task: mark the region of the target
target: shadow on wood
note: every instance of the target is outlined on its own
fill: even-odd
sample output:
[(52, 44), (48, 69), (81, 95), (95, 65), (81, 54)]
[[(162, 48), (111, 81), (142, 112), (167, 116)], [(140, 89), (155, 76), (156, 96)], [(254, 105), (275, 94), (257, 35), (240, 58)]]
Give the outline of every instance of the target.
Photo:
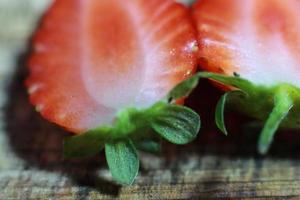
[(24, 83), (27, 73), (26, 64), (26, 60), (30, 51), (30, 47), (27, 53), (20, 55), (17, 65), (17, 69), (7, 90), (8, 96), (7, 104), (5, 107), (5, 120), (7, 137), (15, 154), (25, 161), (25, 169), (35, 167), (44, 170), (65, 174), (71, 178), (80, 185), (92, 187), (98, 189), (103, 193), (107, 193), (111, 195), (117, 195), (120, 188), (119, 186), (103, 179), (97, 174), (97, 170), (100, 169), (106, 168), (106, 163), (103, 153), (99, 154), (97, 157), (85, 159), (63, 159), (62, 152), (62, 144), (63, 138), (69, 134), (64, 130), (42, 118), (34, 109), (34, 107), (30, 104)]

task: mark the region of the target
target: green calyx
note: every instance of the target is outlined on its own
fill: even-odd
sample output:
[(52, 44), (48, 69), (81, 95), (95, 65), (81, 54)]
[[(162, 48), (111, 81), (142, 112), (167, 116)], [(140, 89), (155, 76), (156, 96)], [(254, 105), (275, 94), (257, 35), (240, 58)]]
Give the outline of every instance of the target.
[(114, 179), (121, 184), (131, 184), (134, 180), (138, 173), (139, 167), (139, 162), (137, 150), (145, 151), (154, 153), (160, 151), (161, 147), (161, 140), (164, 139), (172, 143), (181, 145), (186, 144), (195, 139), (200, 128), (200, 118), (198, 114), (186, 107), (172, 104), (178, 99), (186, 97), (191, 93), (198, 84), (200, 78), (207, 78), (228, 86), (232, 86), (233, 90), (224, 94), (219, 101), (216, 108), (215, 119), (216, 125), (224, 134), (228, 135), (224, 120), (224, 110), (227, 105), (259, 120), (265, 121), (265, 124), (260, 135), (258, 145), (258, 150), (261, 154), (265, 154), (268, 150), (273, 140), (275, 134), (278, 128), (300, 128), (300, 93), (300, 89), (288, 84), (279, 84), (275, 86), (269, 87), (254, 84), (249, 81), (236, 76), (228, 76), (206, 72), (199, 72), (199, 73), (177, 85), (162, 101), (156, 103), (149, 108), (141, 109), (131, 108), (125, 109), (117, 114), (114, 124), (110, 126), (103, 126), (77, 136), (69, 137), (64, 140), (64, 153), (65, 157), (83, 157), (97, 155), (103, 148), (105, 151), (106, 159), (110, 170)]
[(161, 139), (164, 139), (172, 143), (181, 145), (189, 143), (196, 138), (200, 128), (200, 118), (198, 114), (186, 107), (172, 104), (175, 100), (186, 96), (190, 91), (191, 87), (186, 88), (186, 84), (180, 84), (170, 92), (168, 96), (163, 100), (146, 109), (129, 108), (123, 110), (117, 114), (114, 124), (110, 126), (103, 126), (79, 135), (65, 138), (64, 143), (64, 157), (82, 157), (93, 156), (97, 154), (104, 148), (107, 162), (113, 177), (118, 183), (128, 185), (133, 182), (138, 173), (139, 167), (139, 162), (137, 150), (145, 151), (153, 153), (161, 151)]
[(249, 81), (236, 76), (228, 76), (206, 72), (201, 72), (196, 75), (197, 79), (204, 78), (208, 78), (233, 88), (233, 90), (224, 94), (218, 102), (215, 113), (215, 121), (217, 126), (224, 134), (228, 135), (224, 121), (224, 112), (226, 103), (231, 107), (250, 116), (260, 120), (265, 121), (265, 124), (260, 135), (258, 143), (258, 150), (260, 154), (266, 154), (273, 140), (274, 135), (279, 128), (300, 128), (300, 112), (298, 111), (300, 107), (300, 89), (292, 85), (284, 83), (269, 87), (254, 84)]
[(275, 133), (278, 128), (282, 122), (288, 116), (289, 112), (293, 106), (294, 103), (285, 87), (279, 87), (275, 94), (274, 95), (274, 107), (266, 121), (266, 122), (260, 136), (258, 145), (258, 149), (261, 154), (265, 154), (268, 150), (270, 145), (271, 144)]

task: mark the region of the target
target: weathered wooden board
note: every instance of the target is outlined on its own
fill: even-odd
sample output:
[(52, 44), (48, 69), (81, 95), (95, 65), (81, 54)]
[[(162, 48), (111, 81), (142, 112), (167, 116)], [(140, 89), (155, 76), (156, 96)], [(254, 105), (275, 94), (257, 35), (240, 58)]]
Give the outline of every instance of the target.
[[(94, 158), (82, 160), (63, 160), (61, 152), (62, 139), (67, 133), (56, 126), (49, 123), (40, 117), (29, 104), (23, 82), (26, 75), (25, 61), (28, 50), (28, 40), (43, 8), (48, 2), (44, 0), (0, 0), (0, 154), (0, 199), (129, 199), (205, 199), (214, 198), (251, 199), (255, 198), (260, 199), (270, 198), (275, 199), (300, 199), (300, 136), (297, 135), (297, 131), (279, 134), (270, 154), (266, 157), (260, 157), (255, 153), (256, 129), (244, 129), (237, 125), (240, 117), (229, 114), (227, 122), (235, 121), (235, 126), (231, 126), (232, 135), (226, 138), (216, 131), (213, 122), (212, 112), (214, 103), (219, 94), (213, 87), (209, 87), (207, 82), (201, 82), (201, 87), (192, 96), (188, 103), (200, 112), (204, 120), (201, 135), (193, 144), (180, 147), (164, 143), (164, 149), (161, 155), (142, 154), (142, 167), (140, 175), (133, 186), (121, 187), (112, 183), (102, 154)], [(209, 102), (205, 100), (211, 95)]]

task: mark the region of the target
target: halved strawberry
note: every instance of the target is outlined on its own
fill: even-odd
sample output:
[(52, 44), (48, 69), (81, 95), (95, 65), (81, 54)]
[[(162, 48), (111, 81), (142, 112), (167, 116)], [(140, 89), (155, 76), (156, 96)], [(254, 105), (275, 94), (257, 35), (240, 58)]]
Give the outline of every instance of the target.
[[(26, 82), (30, 96), (30, 100), (45, 118), (62, 126), (75, 133), (89, 132), (88, 136), (81, 136), (69, 141), (67, 146), (83, 152), (83, 146), (90, 149), (83, 154), (95, 153), (100, 150), (99, 144), (102, 140), (108, 143), (118, 140), (117, 144), (125, 150), (132, 147), (132, 142), (126, 140), (123, 145), (118, 142), (138, 132), (142, 135), (148, 132), (149, 126), (158, 132), (158, 128), (153, 125), (153, 119), (163, 119), (153, 115), (170, 106), (165, 98), (173, 87), (194, 73), (197, 62), (197, 51), (196, 32), (193, 26), (187, 10), (184, 6), (171, 0), (132, 0), (128, 1), (120, 0), (56, 0), (43, 18), (42, 23), (35, 35), (33, 41), (34, 50), (29, 60), (30, 74)], [(97, 147), (90, 148), (95, 142)], [(161, 118), (167, 113), (160, 113)], [(90, 142), (84, 144), (85, 138)], [(98, 139), (94, 138), (95, 131)], [(159, 100), (163, 103), (156, 104)]]
[(56, 0), (45, 16), (42, 23), (33, 40), (34, 50), (29, 62), (30, 75), (26, 83), (29, 91), (31, 100), (41, 114), (46, 118), (77, 133), (95, 128), (103, 124), (110, 124), (119, 110), (128, 107), (147, 107), (160, 100), (177, 84), (193, 73), (196, 62), (195, 51), (196, 47), (195, 32), (184, 7), (169, 0), (155, 0), (151, 1), (139, 0), (128, 1), (114, 0), (97, 1), (93, 0), (66, 0), (62, 1)]
[[(198, 35), (200, 62), (202, 69), (219, 74), (220, 75), (207, 73), (202, 75), (211, 78), (220, 82), (232, 89), (238, 89), (243, 91), (246, 95), (238, 95), (232, 93), (229, 99), (229, 103), (234, 107), (252, 116), (262, 120), (267, 120), (261, 135), (258, 148), (261, 153), (266, 153), (275, 132), (279, 126), (283, 127), (296, 128), (300, 128), (300, 114), (299, 110), (300, 106), (300, 55), (300, 14), (298, 11), (300, 7), (300, 1), (294, 0), (263, 0), (199, 0), (193, 5), (192, 12), (198, 31)], [(224, 110), (224, 105), (227, 95), (222, 98), (218, 107), (219, 111)], [(220, 128), (226, 131), (220, 121), (222, 117), (220, 117), (219, 124)]]

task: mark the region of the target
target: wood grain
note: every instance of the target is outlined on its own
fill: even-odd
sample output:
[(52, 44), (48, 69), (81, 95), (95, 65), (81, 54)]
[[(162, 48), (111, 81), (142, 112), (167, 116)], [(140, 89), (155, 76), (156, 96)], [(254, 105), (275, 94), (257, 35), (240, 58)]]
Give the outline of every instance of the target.
[(61, 151), (62, 138), (69, 134), (56, 126), (49, 123), (37, 114), (29, 103), (23, 83), (26, 73), (26, 58), (30, 48), (28, 41), (45, 6), (48, 1), (24, 0), (1, 0), (0, 6), (0, 118), (0, 199), (126, 199), (130, 200), (139, 199), (215, 199), (219, 198), (230, 199), (300, 199), (300, 136), (296, 131), (279, 133), (269, 155), (265, 157), (258, 156), (255, 149), (258, 130), (254, 127), (243, 128), (240, 124), (248, 120), (234, 114), (228, 113), (226, 122), (230, 124), (230, 136), (226, 137), (217, 132), (213, 123), (213, 110), (215, 102), (221, 93), (204, 81), (188, 101), (189, 105), (200, 113), (203, 120), (203, 127), (199, 138), (192, 144), (185, 146), (176, 146), (165, 143), (163, 151), (160, 155), (154, 155), (141, 153), (142, 170), (134, 185), (126, 187), (120, 187), (112, 182), (102, 154), (94, 158), (78, 160), (63, 160)]

